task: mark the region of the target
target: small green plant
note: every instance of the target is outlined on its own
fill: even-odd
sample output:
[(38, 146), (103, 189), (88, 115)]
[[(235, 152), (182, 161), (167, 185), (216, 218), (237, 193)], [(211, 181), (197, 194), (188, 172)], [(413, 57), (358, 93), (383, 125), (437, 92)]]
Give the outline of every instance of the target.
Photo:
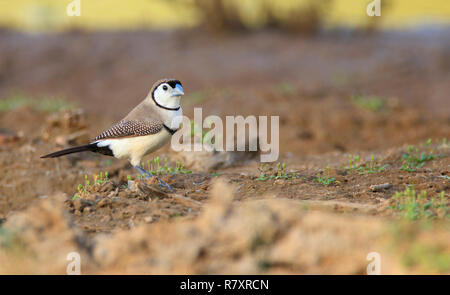
[(292, 179), (295, 175), (291, 172), (287, 172), (286, 167), (285, 161), (281, 163), (277, 163), (277, 170), (275, 179)]
[(352, 99), (353, 104), (361, 108), (375, 112), (378, 112), (386, 108), (386, 105), (385, 100), (379, 97), (375, 96), (366, 96), (360, 95), (358, 96), (354, 96)]
[(260, 171), (260, 175), (257, 179), (257, 180), (264, 181), (270, 178), (271, 177), (267, 176), (266, 175), (269, 170), (269, 168), (268, 164), (260, 164), (259, 168), (257, 169)]
[[(403, 164), (402, 165), (401, 170), (412, 172), (416, 171), (424, 166), (427, 162), (432, 160), (436, 158), (437, 156), (433, 154), (433, 152), (430, 148), (432, 141), (431, 139), (428, 139), (425, 146), (423, 151), (416, 147), (412, 146), (408, 146), (408, 152), (402, 155)], [(419, 146), (423, 149), (423, 145)]]
[(0, 112), (4, 111), (8, 111), (25, 107), (30, 107), (36, 110), (47, 112), (54, 112), (58, 111), (62, 109), (71, 109), (75, 106), (61, 98), (45, 97), (31, 98), (33, 97), (20, 93), (16, 93), (4, 99), (0, 100)]
[(148, 160), (147, 162), (147, 166), (143, 163), (141, 164), (142, 168), (147, 170), (147, 171), (153, 175), (164, 175), (181, 173), (182, 174), (189, 174), (193, 172), (190, 170), (185, 169), (183, 165), (178, 161), (176, 163), (176, 167), (170, 167), (168, 164), (168, 159), (164, 157), (164, 164), (161, 163), (160, 157), (156, 156), (153, 160)]
[(290, 95), (294, 94), (296, 90), (295, 86), (290, 83), (287, 82), (283, 82), (277, 85), (277, 90), (280, 94), (285, 95)]
[(377, 172), (381, 172), (385, 170), (389, 165), (390, 164), (386, 164), (382, 166), (379, 165), (375, 159), (375, 157), (373, 154), (371, 157), (371, 160), (364, 165), (361, 165), (361, 166), (357, 168), (357, 170), (359, 173), (360, 174), (372, 174)]
[(176, 168), (175, 172), (185, 174), (190, 174), (193, 172), (190, 170), (185, 169), (183, 164), (181, 164), (178, 160), (176, 163)]
[(100, 172), (100, 174), (98, 175), (94, 175), (93, 178), (94, 181), (92, 186), (91, 186), (91, 182), (89, 179), (88, 175), (85, 175), (85, 184), (79, 184), (77, 188), (77, 193), (75, 193), (72, 199), (73, 201), (77, 199), (78, 198), (83, 198), (85, 194), (89, 191), (91, 187), (96, 185), (101, 185), (109, 181), (109, 173), (107, 172)]
[(361, 161), (359, 154), (355, 156), (351, 155), (349, 157), (348, 166), (344, 167), (341, 166), (341, 168), (344, 168), (347, 172), (351, 173), (357, 171), (361, 174), (370, 174), (384, 171), (389, 165), (390, 164), (386, 164), (381, 166), (375, 158), (375, 157), (376, 156), (372, 155), (370, 161), (364, 164), (363, 164), (359, 161)]
[(325, 168), (324, 175), (318, 174), (314, 181), (315, 182), (319, 183), (327, 187), (331, 184), (335, 183), (336, 181), (337, 180), (333, 177), (330, 177), (329, 168), (328, 166)]
[(109, 181), (108, 172), (105, 172), (103, 175), (103, 171), (102, 173), (101, 171), (99, 175), (94, 175), (94, 183), (97, 184), (102, 184), (108, 181)]
[(389, 208), (401, 213), (403, 217), (409, 220), (416, 220), (426, 218), (449, 218), (449, 210), (448, 203), (449, 199), (445, 195), (444, 191), (440, 193), (437, 197), (429, 198), (426, 191), (422, 191), (421, 193), (416, 193), (413, 186), (408, 186), (406, 190), (402, 192), (396, 192), (392, 199), (392, 204)]
[(269, 171), (274, 170), (270, 168), (268, 164), (261, 164), (259, 168), (258, 169), (260, 172), (260, 176), (255, 180), (265, 181), (269, 179), (290, 179), (297, 178), (297, 177), (293, 171), (288, 172), (286, 168), (286, 164), (287, 163), (283, 162), (281, 163), (277, 163), (276, 166), (276, 170), (274, 174), (275, 175), (267, 175)]
[(354, 155), (350, 155), (349, 158), (348, 166), (345, 167), (345, 171), (346, 170), (351, 173), (356, 170), (359, 166), (360, 156), (358, 155), (352, 156)]

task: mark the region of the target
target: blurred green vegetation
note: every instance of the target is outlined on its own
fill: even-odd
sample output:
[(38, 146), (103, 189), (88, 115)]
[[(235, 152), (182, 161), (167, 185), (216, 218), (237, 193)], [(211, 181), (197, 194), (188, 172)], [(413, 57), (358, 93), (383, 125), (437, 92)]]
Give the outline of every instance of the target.
[(54, 112), (58, 111), (62, 109), (72, 109), (76, 106), (62, 98), (56, 97), (44, 97), (34, 98), (30, 96), (20, 93), (16, 93), (11, 95), (6, 98), (0, 99), (0, 112), (8, 111), (20, 108), (26, 107), (30, 107), (37, 110), (47, 112)]
[(422, 23), (450, 23), (450, 1), (446, 0), (425, 1), (421, 0), (382, 0), (381, 7), (382, 17), (370, 17), (366, 16), (366, 7), (371, 0), (215, 0), (81, 0), (81, 16), (70, 17), (66, 15), (66, 7), (73, 0), (14, 0), (16, 1), (0, 0), (0, 26), (29, 31), (56, 31), (74, 28), (111, 30), (145, 28), (176, 28), (203, 25), (213, 30), (230, 29), (254, 29), (268, 27), (275, 27), (288, 30), (312, 32), (317, 29), (319, 24), (325, 27), (341, 26), (354, 27), (365, 27), (372, 26), (393, 28), (404, 27)]
[(419, 269), (426, 274), (448, 274), (450, 271), (450, 255), (446, 237), (443, 235), (437, 234), (439, 229), (449, 232), (449, 223), (441, 220), (437, 220), (431, 221), (427, 219), (424, 220), (419, 220), (413, 223), (409, 221), (392, 223), (387, 234), (390, 240), (390, 248), (398, 253), (401, 263), (408, 269)]

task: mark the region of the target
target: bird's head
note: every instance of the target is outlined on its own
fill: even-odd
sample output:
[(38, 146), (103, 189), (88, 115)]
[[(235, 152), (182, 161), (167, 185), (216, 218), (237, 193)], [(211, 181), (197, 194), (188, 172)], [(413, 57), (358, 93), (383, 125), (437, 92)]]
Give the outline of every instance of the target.
[(180, 107), (180, 100), (182, 95), (184, 94), (181, 82), (179, 80), (171, 79), (164, 79), (156, 82), (153, 86), (151, 92), (151, 96), (154, 102), (160, 107), (167, 109), (176, 109)]

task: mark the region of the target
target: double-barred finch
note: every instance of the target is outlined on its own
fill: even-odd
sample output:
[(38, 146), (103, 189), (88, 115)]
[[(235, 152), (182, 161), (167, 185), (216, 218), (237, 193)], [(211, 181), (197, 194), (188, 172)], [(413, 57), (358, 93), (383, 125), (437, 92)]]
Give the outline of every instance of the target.
[[(140, 167), (141, 160), (144, 155), (154, 152), (164, 145), (178, 129), (182, 120), (182, 110), (180, 104), (181, 95), (184, 95), (181, 81), (173, 79), (163, 79), (156, 82), (153, 86), (147, 97), (126, 116), (120, 121), (103, 132), (94, 139), (91, 143), (66, 149), (42, 156), (41, 158), (54, 158), (73, 153), (88, 151), (116, 157), (120, 159), (124, 158), (129, 159), (130, 163), (142, 174), (148, 178), (153, 176), (147, 171)], [(158, 178), (159, 184), (171, 190), (170, 186)]]

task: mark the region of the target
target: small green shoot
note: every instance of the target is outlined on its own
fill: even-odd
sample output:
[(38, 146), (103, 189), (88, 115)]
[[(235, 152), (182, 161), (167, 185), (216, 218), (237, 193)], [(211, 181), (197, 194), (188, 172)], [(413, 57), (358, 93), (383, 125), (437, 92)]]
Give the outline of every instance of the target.
[(411, 220), (442, 218), (450, 218), (448, 202), (450, 198), (447, 198), (444, 191), (439, 193), (437, 197), (429, 198), (426, 191), (422, 191), (421, 193), (416, 193), (413, 186), (408, 186), (406, 190), (402, 192), (396, 192), (392, 199), (392, 204), (389, 208), (398, 212), (406, 219)]
[(377, 172), (381, 172), (385, 170), (389, 165), (390, 164), (386, 164), (382, 166), (380, 166), (377, 162), (374, 155), (372, 155), (370, 161), (364, 165), (361, 166), (357, 168), (357, 170), (359, 173), (360, 174), (372, 174)]
[(279, 84), (278, 83), (277, 88), (278, 92), (283, 95), (291, 95), (295, 93), (296, 91), (296, 90), (295, 86), (290, 83), (286, 82), (283, 82)]
[(325, 169), (324, 173), (325, 175), (318, 174), (314, 181), (315, 182), (322, 184), (322, 185), (327, 187), (331, 184), (335, 183), (336, 181), (337, 180), (333, 177), (330, 177), (329, 169), (328, 165)]
[(345, 170), (350, 173), (357, 171), (361, 174), (371, 174), (384, 171), (389, 165), (390, 164), (386, 164), (381, 166), (375, 158), (375, 156), (371, 154), (371, 158), (370, 161), (364, 164), (360, 163), (361, 159), (359, 155), (354, 156), (350, 154), (349, 159), (348, 166), (344, 167)]
[(361, 95), (357, 96), (354, 96), (352, 99), (353, 104), (363, 109), (369, 110), (374, 112), (378, 112), (386, 108), (386, 105), (385, 100), (379, 97), (375, 96), (368, 96), (368, 97)]
[[(72, 198), (73, 202), (74, 201), (79, 198), (83, 198), (86, 193), (90, 190), (91, 186), (91, 182), (89, 179), (88, 175), (85, 175), (85, 184), (79, 184), (77, 188), (77, 194), (76, 192)], [(100, 172), (99, 176), (98, 174), (93, 176), (94, 182), (93, 186), (97, 185), (101, 185), (109, 181), (109, 173), (107, 172)]]
[(408, 152), (402, 155), (403, 164), (401, 170), (412, 172), (416, 171), (421, 168), (429, 161), (436, 159), (437, 156), (433, 154), (433, 152), (430, 148), (432, 141), (431, 139), (428, 139), (425, 146), (425, 150), (421, 152), (419, 148), (411, 146), (408, 147)]
[(354, 155), (350, 155), (349, 158), (348, 166), (345, 167), (345, 171), (346, 170), (351, 173), (356, 170), (359, 166), (360, 156), (358, 155), (352, 156)]
[(255, 180), (265, 181), (268, 179), (285, 179), (289, 180), (290, 179), (297, 178), (297, 177), (293, 171), (288, 172), (286, 168), (286, 164), (287, 163), (283, 162), (281, 163), (277, 163), (276, 166), (276, 171), (274, 175), (267, 175), (270, 170), (273, 170), (267, 165), (269, 164), (261, 164), (259, 168), (258, 169), (260, 172), (260, 176)]
[(146, 165), (143, 163), (141, 164), (142, 168), (147, 170), (147, 171), (153, 175), (165, 175), (181, 173), (182, 174), (189, 174), (193, 172), (190, 170), (185, 169), (183, 165), (178, 161), (176, 163), (176, 167), (170, 167), (168, 164), (168, 159), (164, 157), (164, 164), (161, 163), (161, 159), (157, 156), (152, 160), (148, 160)]
[(10, 96), (4, 99), (0, 99), (0, 112), (4, 111), (8, 111), (25, 107), (30, 107), (36, 110), (47, 112), (54, 112), (58, 111), (62, 109), (73, 109), (74, 105), (61, 98), (47, 97), (41, 97), (33, 98), (29, 96), (22, 93), (15, 93)]

